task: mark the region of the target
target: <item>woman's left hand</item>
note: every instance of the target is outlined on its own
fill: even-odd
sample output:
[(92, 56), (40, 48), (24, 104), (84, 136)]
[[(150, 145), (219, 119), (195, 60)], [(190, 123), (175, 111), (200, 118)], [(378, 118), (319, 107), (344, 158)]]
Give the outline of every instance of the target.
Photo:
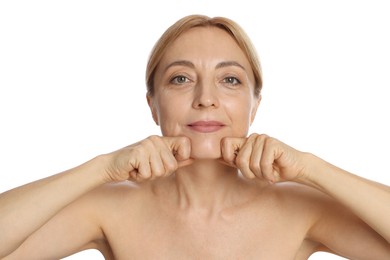
[(286, 181), (294, 181), (305, 180), (307, 174), (305, 170), (307, 162), (307, 153), (301, 152), (287, 145), (276, 139), (263, 134), (253, 134), (246, 138), (225, 137), (221, 142), (221, 148), (222, 160), (229, 165), (236, 167), (248, 178), (255, 178), (255, 177), (267, 180), (272, 183)]

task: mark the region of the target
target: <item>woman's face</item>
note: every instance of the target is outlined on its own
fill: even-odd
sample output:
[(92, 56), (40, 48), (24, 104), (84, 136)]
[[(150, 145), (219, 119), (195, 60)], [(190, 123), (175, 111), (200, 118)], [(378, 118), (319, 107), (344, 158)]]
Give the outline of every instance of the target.
[(220, 157), (220, 142), (223, 137), (246, 137), (250, 126), (254, 118), (260, 99), (254, 96), (254, 76), (250, 65), (245, 55), (230, 35), (222, 29), (211, 27), (198, 27), (185, 32), (168, 47), (155, 73), (154, 84), (155, 91), (153, 97), (147, 97), (154, 119), (161, 128), (163, 136), (187, 136), (191, 141), (191, 157), (195, 159), (215, 159)]

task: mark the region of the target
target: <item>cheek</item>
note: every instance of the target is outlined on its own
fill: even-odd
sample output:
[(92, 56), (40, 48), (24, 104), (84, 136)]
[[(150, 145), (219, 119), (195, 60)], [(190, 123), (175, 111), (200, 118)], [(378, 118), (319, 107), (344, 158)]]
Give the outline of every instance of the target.
[(179, 112), (183, 110), (183, 107), (175, 103), (177, 103), (178, 102), (162, 101), (165, 103), (158, 103), (160, 104), (158, 110), (158, 119), (161, 131), (164, 136), (175, 136), (180, 134), (180, 122), (184, 120), (181, 117), (182, 113)]
[(240, 102), (226, 108), (228, 111), (229, 116), (230, 114), (230, 119), (232, 123), (232, 128), (234, 136), (246, 136), (249, 130), (249, 129), (251, 122), (251, 105), (250, 101), (245, 100), (245, 102)]

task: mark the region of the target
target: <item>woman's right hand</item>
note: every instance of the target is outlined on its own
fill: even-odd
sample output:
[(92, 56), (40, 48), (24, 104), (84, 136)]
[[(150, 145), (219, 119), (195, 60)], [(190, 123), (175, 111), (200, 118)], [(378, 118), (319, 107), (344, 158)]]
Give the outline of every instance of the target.
[(191, 144), (189, 138), (185, 137), (162, 137), (153, 135), (141, 141), (111, 153), (104, 155), (107, 160), (107, 166), (105, 167), (106, 179), (107, 182), (114, 182), (126, 180), (135, 181), (141, 181), (151, 179), (158, 177), (168, 176), (174, 172), (177, 168), (191, 164), (194, 161), (190, 158), (191, 150)]

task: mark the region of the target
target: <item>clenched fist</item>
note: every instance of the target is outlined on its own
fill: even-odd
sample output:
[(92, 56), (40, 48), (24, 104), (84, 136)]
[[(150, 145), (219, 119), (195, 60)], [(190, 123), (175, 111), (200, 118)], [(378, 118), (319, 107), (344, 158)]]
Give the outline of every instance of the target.
[(186, 137), (169, 137), (151, 136), (141, 141), (111, 153), (105, 155), (107, 164), (105, 171), (107, 180), (107, 182), (124, 181), (122, 180), (141, 181), (151, 179), (158, 177), (167, 176), (171, 174), (179, 167), (191, 164), (193, 160), (190, 159), (191, 147), (190, 140)]
[(221, 152), (223, 162), (239, 169), (245, 177), (250, 178), (255, 178), (255, 177), (267, 180), (272, 183), (284, 181), (298, 181), (305, 177), (306, 153), (300, 152), (276, 139), (265, 135), (253, 134), (246, 138), (241, 138), (227, 137), (221, 140)]

